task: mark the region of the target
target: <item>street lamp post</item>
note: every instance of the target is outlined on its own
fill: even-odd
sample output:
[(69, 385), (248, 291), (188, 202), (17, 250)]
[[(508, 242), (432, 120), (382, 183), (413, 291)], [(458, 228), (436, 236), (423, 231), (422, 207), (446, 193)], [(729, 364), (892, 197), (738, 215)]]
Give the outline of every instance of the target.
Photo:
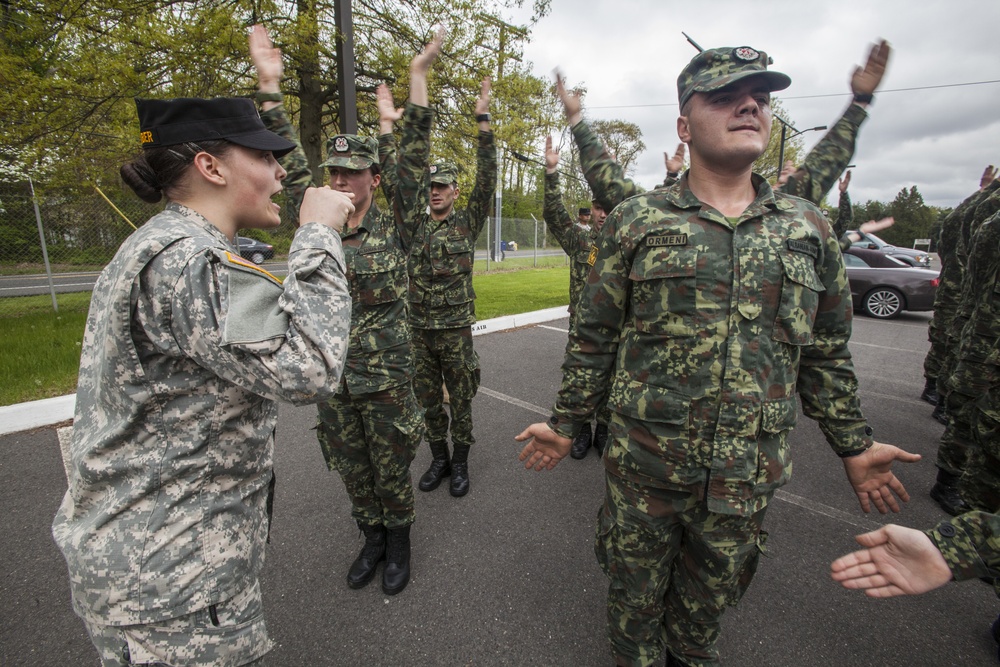
[[(780, 175), (784, 162), (784, 150), (786, 141), (806, 132), (813, 131), (826, 130), (827, 126), (823, 125), (801, 130), (797, 130), (788, 122), (779, 116), (775, 115), (775, 117), (781, 124), (781, 138), (779, 150), (778, 173)], [(791, 134), (786, 134), (789, 128), (795, 131)]]

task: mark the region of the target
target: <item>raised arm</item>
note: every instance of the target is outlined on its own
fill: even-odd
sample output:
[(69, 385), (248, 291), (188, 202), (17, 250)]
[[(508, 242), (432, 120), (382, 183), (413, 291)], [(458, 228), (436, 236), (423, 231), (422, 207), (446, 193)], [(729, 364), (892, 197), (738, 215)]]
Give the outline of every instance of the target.
[(842, 116), (810, 152), (803, 163), (781, 188), (784, 192), (807, 199), (817, 205), (823, 198), (847, 167), (854, 154), (858, 132), (867, 115), (866, 110), (883, 78), (891, 51), (890, 47), (884, 39), (871, 47), (867, 61), (863, 67), (856, 67), (852, 74), (851, 85), (853, 100)]
[(626, 177), (623, 169), (606, 150), (603, 143), (582, 116), (582, 105), (579, 95), (566, 89), (564, 77), (556, 70), (556, 92), (563, 106), (566, 117), (580, 154), (581, 166), (595, 199), (606, 211), (611, 212), (622, 200), (643, 192), (642, 188)]
[(544, 201), (543, 218), (546, 224), (566, 253), (571, 255), (579, 248), (574, 235), (574, 230), (578, 229), (563, 202), (559, 179), (558, 168), (560, 155), (558, 150), (554, 149), (551, 136), (546, 136), (545, 159)]
[(380, 120), (380, 133), (378, 138), (379, 154), (379, 161), (381, 173), (381, 188), (387, 202), (392, 203), (397, 180), (396, 172), (397, 164), (397, 145), (395, 136), (393, 132), (395, 122), (400, 120), (403, 115), (403, 109), (394, 107), (392, 94), (387, 85), (383, 83), (376, 88), (376, 97)]
[(299, 225), (299, 212), (306, 189), (314, 185), (313, 177), (296, 131), (286, 113), (281, 99), (280, 84), (283, 74), (281, 50), (274, 47), (264, 27), (260, 24), (253, 26), (248, 39), (251, 58), (258, 77), (258, 98), (262, 108), (261, 118), (268, 129), (295, 143), (297, 148), (278, 159), (287, 174), (281, 183), (288, 193), (286, 199), (286, 214), (294, 224)]
[(497, 154), (494, 136), (490, 126), (489, 116), (491, 83), (490, 77), (485, 77), (481, 84), (481, 91), (475, 106), (478, 129), (477, 169), (475, 185), (468, 202), (469, 223), (473, 239), (477, 238), (484, 227), (491, 208), (497, 180)]

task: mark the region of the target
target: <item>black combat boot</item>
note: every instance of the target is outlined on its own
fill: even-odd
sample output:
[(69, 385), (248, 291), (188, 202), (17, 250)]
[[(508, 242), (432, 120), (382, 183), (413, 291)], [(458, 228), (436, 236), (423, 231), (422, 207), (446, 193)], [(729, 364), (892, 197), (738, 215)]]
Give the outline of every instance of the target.
[(958, 489), (959, 476), (939, 468), (936, 481), (930, 492), (931, 498), (935, 500), (944, 511), (953, 516), (961, 514), (972, 509), (961, 496)]
[(940, 399), (932, 413), (932, 417), (947, 427), (948, 423), (947, 409), (944, 401)]
[(407, 585), (410, 575), (410, 525), (387, 530), (387, 561), (383, 572), (382, 589), (387, 595), (394, 595), (402, 591)]
[(470, 486), (468, 468), (468, 456), (470, 448), (468, 445), (454, 445), (454, 450), (451, 465), (451, 473), (450, 492), (453, 497), (460, 497), (467, 494)]
[(452, 474), (449, 458), (448, 447), (446, 442), (429, 444), (433, 457), (431, 464), (428, 469), (421, 477), (418, 484), (418, 488), (422, 491), (428, 492), (437, 488), (440, 484), (443, 478)]
[(594, 430), (593, 445), (599, 457), (603, 456), (603, 452), (607, 444), (608, 436), (608, 428), (606, 424), (598, 423)]
[(939, 396), (936, 387), (936, 379), (926, 379), (925, 386), (920, 396), (921, 399), (935, 406), (937, 406), (939, 402)]
[(364, 587), (371, 581), (375, 574), (379, 562), (385, 559), (386, 553), (386, 530), (383, 525), (365, 525), (359, 523), (359, 527), (365, 536), (365, 543), (359, 555), (353, 563), (347, 575), (347, 582), (350, 588), (357, 589)]
[(592, 437), (591, 426), (587, 422), (572, 443), (570, 454), (573, 459), (584, 459), (592, 444)]

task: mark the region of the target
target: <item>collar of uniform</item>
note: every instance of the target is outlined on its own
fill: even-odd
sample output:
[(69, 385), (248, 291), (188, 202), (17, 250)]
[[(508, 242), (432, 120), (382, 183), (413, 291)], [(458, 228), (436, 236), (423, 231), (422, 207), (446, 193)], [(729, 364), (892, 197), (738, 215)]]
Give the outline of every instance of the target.
[(354, 228), (349, 228), (346, 224), (341, 232), (341, 238), (346, 238), (354, 235), (362, 231), (370, 231), (375, 227), (374, 223), (381, 214), (373, 198), (370, 206), (360, 224)]
[(202, 228), (225, 245), (231, 247), (238, 255), (238, 251), (233, 242), (205, 217), (196, 211), (184, 205), (174, 201), (168, 201), (165, 210), (174, 212)]

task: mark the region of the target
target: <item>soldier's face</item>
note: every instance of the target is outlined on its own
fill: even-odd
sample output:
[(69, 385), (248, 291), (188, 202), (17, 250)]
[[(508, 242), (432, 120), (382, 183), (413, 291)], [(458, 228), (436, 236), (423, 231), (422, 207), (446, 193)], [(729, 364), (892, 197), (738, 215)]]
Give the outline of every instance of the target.
[(227, 184), (227, 196), (231, 195), (232, 208), (237, 229), (252, 228), (270, 228), (280, 226), (280, 207), (270, 199), (282, 190), (281, 181), (287, 174), (270, 151), (264, 151), (235, 146), (220, 160)]
[(330, 173), (330, 188), (338, 191), (354, 194), (353, 202), (356, 210), (361, 210), (369, 205), (374, 191), (380, 183), (380, 175), (372, 173), (371, 169), (358, 170), (337, 166), (333, 166), (328, 168)]
[(725, 169), (743, 169), (750, 165), (766, 150), (771, 131), (772, 115), (770, 104), (770, 94), (765, 84), (757, 77), (749, 77), (723, 89), (708, 93), (695, 93), (686, 106), (686, 114), (678, 119), (678, 135), (690, 148), (692, 164)]
[(599, 232), (601, 229), (607, 217), (607, 213), (600, 205), (595, 202), (592, 202), (592, 208), (591, 225), (594, 230)]
[(430, 208), (432, 213), (439, 215), (447, 216), (451, 210), (457, 197), (459, 191), (456, 185), (450, 184), (431, 183), (430, 192)]

